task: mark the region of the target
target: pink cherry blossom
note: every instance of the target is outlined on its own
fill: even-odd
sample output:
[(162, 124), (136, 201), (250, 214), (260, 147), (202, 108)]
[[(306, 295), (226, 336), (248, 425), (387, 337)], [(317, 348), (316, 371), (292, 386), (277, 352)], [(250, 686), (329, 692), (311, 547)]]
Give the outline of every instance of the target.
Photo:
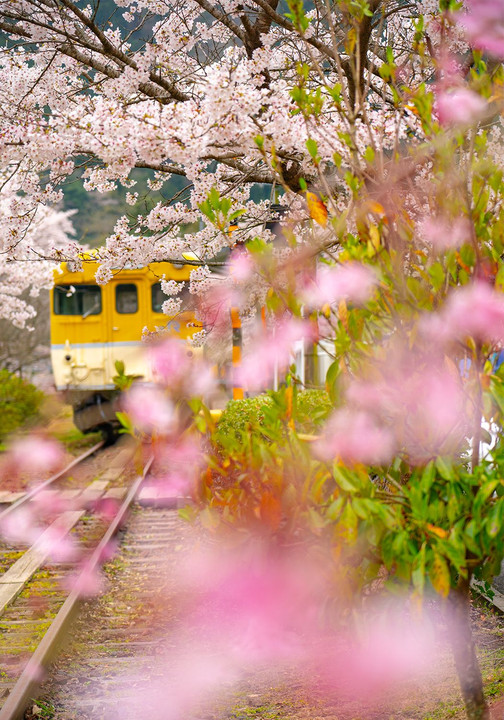
[(469, 125), (478, 122), (484, 114), (487, 108), (487, 102), (479, 95), (473, 91), (467, 88), (455, 88), (453, 89), (441, 90), (436, 97), (436, 107), (439, 121), (443, 126), (464, 125)]
[(374, 270), (356, 262), (351, 262), (335, 267), (331, 267), (323, 265), (317, 269), (316, 277), (305, 284), (301, 291), (301, 297), (308, 305), (320, 307), (326, 304), (332, 304), (343, 299), (348, 300), (358, 305), (365, 304), (371, 297), (378, 278)]
[(55, 441), (34, 435), (14, 441), (9, 450), (9, 454), (8, 461), (20, 474), (30, 474), (44, 472), (48, 473), (58, 468), (62, 463), (64, 459), (64, 455), (61, 446)]
[(411, 462), (422, 462), (436, 454), (454, 452), (470, 431), (470, 425), (466, 410), (468, 397), (456, 372), (445, 366), (443, 359), (433, 355), (428, 361), (420, 356), (406, 351), (401, 354), (399, 348), (390, 351), (390, 356), (373, 379), (354, 380), (348, 387), (346, 398), (350, 407), (359, 408), (375, 417), (388, 428), (395, 438), (395, 447), (406, 452)]
[(155, 379), (164, 385), (171, 395), (183, 395), (187, 397), (196, 396), (204, 396), (215, 388), (215, 376), (211, 367), (202, 356), (201, 350), (197, 348), (192, 348), (186, 343), (173, 338), (169, 338), (161, 342), (153, 343), (149, 348), (149, 357)]
[(149, 348), (149, 356), (155, 379), (162, 382), (167, 385), (177, 385), (183, 380), (189, 369), (193, 353), (191, 349), (185, 343), (173, 338), (169, 338), (161, 342), (152, 344)]
[(448, 297), (446, 303), (439, 313), (426, 316), (421, 325), (422, 332), (432, 340), (438, 342), (451, 342), (455, 340), (463, 341), (470, 336), (477, 341), (485, 343), (504, 343), (504, 296), (482, 281), (475, 281), (459, 289), (453, 290)]
[(346, 464), (361, 463), (376, 465), (385, 464), (390, 460), (396, 448), (393, 433), (385, 427), (380, 427), (372, 417), (365, 412), (343, 409), (335, 412), (330, 418), (325, 427), (321, 439), (315, 443), (314, 448), (316, 455), (325, 460), (338, 460)]
[(175, 410), (172, 403), (164, 392), (159, 387), (136, 384), (127, 392), (124, 401), (124, 406), (125, 410), (131, 417), (132, 421), (137, 428), (144, 432), (167, 433), (175, 429), (176, 417)]
[(293, 360), (294, 343), (303, 339), (309, 340), (313, 335), (313, 329), (309, 323), (295, 319), (281, 321), (272, 331), (260, 330), (252, 340), (247, 353), (236, 373), (236, 381), (241, 384), (247, 389), (253, 391), (261, 389), (271, 382), (276, 372), (283, 372)]
[(440, 216), (435, 217), (428, 217), (422, 220), (418, 226), (419, 233), (422, 239), (431, 244), (435, 250), (442, 251), (453, 248), (457, 248), (471, 239), (471, 227), (467, 218), (455, 218), (451, 219)]
[(251, 277), (254, 271), (254, 263), (251, 254), (245, 250), (236, 250), (232, 252), (228, 265), (230, 275), (235, 282), (240, 283), (248, 281)]
[(78, 557), (79, 553), (78, 547), (76, 541), (55, 521), (39, 536), (35, 544), (36, 549), (45, 557), (49, 557), (53, 562), (68, 562), (73, 561)]
[(100, 568), (91, 566), (86, 561), (76, 572), (64, 580), (64, 584), (68, 590), (77, 593), (80, 597), (87, 598), (94, 597), (102, 592), (105, 584), (103, 574)]
[(332, 648), (328, 642), (321, 654), (319, 671), (330, 689), (354, 693), (367, 700), (382, 698), (396, 685), (428, 672), (437, 650), (436, 623), (426, 608), (420, 615), (413, 612), (405, 598), (398, 599), (387, 607), (380, 607), (376, 601), (371, 600), (364, 615), (359, 618), (358, 630), (353, 637), (349, 632)]
[(476, 47), (498, 58), (504, 58), (504, 8), (502, 0), (468, 0), (465, 4), (467, 12), (456, 14), (456, 19), (466, 31), (469, 41)]
[(9, 513), (5, 517), (0, 519), (0, 533), (7, 541), (15, 544), (20, 543), (30, 545), (35, 542), (43, 531), (38, 522), (38, 519), (34, 513), (33, 508), (29, 507), (25, 504)]
[[(224, 548), (218, 548), (213, 551), (194, 555), (184, 567), (180, 581), (191, 589), (194, 607), (188, 609), (188, 621), (192, 626), (201, 627), (202, 634), (212, 639), (214, 646), (218, 647), (241, 668), (251, 663), (299, 658), (305, 653), (304, 641), (320, 637), (320, 608), (328, 582), (322, 558), (252, 540), (247, 544), (241, 546), (240, 553)], [(208, 616), (207, 608), (212, 608), (212, 618)]]

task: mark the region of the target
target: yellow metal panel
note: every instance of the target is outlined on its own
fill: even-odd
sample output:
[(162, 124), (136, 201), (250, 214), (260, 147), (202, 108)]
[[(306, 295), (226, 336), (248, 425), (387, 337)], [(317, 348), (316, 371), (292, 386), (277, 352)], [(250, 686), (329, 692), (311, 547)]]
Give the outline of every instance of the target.
[[(200, 329), (201, 325), (194, 326), (194, 315), (190, 312), (184, 312), (172, 318), (152, 310), (151, 294), (153, 285), (163, 278), (188, 282), (192, 267), (187, 265), (176, 268), (171, 263), (152, 263), (149, 267), (118, 270), (109, 284), (101, 286), (102, 309), (100, 314), (84, 317), (76, 315), (54, 315), (54, 291), (51, 291), (51, 354), (57, 387), (93, 388), (110, 387), (115, 373), (115, 360), (122, 360), (125, 364), (125, 373), (139, 375), (148, 381), (152, 378), (145, 358), (141, 339), (144, 326), (151, 332), (157, 327), (166, 327), (176, 336), (186, 339)], [(54, 275), (56, 285), (96, 284), (95, 275), (99, 265), (91, 255), (84, 257), (83, 268), (81, 272), (70, 272), (66, 263), (61, 264), (61, 272), (56, 271)], [(137, 286), (139, 310), (135, 313), (117, 313), (115, 295), (117, 285), (122, 283), (133, 283)]]

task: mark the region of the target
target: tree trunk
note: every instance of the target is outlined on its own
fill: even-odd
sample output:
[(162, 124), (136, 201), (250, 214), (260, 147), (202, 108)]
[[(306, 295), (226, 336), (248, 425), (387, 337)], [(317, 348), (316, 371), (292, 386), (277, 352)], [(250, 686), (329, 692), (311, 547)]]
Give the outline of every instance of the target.
[(470, 605), (469, 598), (470, 588), (469, 579), (460, 578), (456, 589), (451, 591), (448, 600), (448, 620), (450, 639), (458, 677), (468, 720), (490, 720), (489, 709), (484, 697), (482, 677), (476, 653), (470, 622)]

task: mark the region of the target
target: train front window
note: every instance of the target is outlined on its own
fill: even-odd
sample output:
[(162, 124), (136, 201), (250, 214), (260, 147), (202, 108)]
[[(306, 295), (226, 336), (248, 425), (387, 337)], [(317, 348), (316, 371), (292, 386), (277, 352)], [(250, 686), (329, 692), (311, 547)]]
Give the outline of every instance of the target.
[(121, 314), (132, 314), (138, 312), (138, 297), (137, 286), (134, 284), (120, 284), (116, 286), (115, 293), (116, 311)]
[(173, 297), (176, 299), (182, 299), (182, 305), (181, 310), (185, 311), (189, 309), (191, 298), (188, 287), (188, 281), (178, 281), (185, 286), (181, 290), (177, 295), (171, 296), (166, 295), (162, 290), (161, 283), (153, 284), (151, 289), (152, 311), (156, 313), (162, 313), (163, 311), (162, 307), (164, 302), (170, 298), (168, 297)]
[(94, 285), (59, 285), (54, 287), (54, 315), (66, 315), (87, 317), (91, 315), (96, 315), (100, 314), (102, 309), (101, 296), (101, 288)]

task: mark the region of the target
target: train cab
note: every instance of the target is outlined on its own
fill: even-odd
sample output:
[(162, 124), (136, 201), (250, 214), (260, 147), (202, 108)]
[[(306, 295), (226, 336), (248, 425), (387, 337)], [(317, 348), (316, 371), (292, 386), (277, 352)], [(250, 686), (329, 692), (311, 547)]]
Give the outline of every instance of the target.
[(115, 423), (116, 401), (118, 392), (113, 379), (117, 373), (115, 365), (116, 361), (124, 363), (125, 373), (149, 382), (152, 378), (146, 362), (142, 337), (145, 330), (152, 332), (159, 328), (185, 341), (201, 328), (192, 312), (187, 309), (172, 318), (163, 313), (162, 306), (167, 297), (161, 289), (161, 278), (186, 284), (182, 291), (183, 309), (191, 269), (189, 265), (174, 265), (166, 262), (152, 263), (147, 267), (124, 269), (116, 272), (110, 282), (103, 286), (97, 285), (95, 278), (98, 262), (85, 258), (81, 272), (71, 272), (65, 262), (55, 274), (55, 284), (51, 292), (51, 357), (56, 388), (64, 392), (68, 402), (74, 406), (74, 422), (83, 432), (100, 428), (107, 434)]

